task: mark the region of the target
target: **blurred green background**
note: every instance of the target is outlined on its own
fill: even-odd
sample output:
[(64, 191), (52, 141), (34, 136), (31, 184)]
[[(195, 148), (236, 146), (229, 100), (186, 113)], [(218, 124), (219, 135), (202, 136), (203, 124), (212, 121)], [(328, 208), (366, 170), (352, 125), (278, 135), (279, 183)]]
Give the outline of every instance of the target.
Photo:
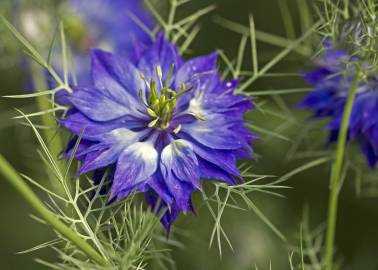
[[(209, 249), (209, 241), (214, 222), (206, 208), (202, 204), (200, 196), (196, 193), (195, 202), (198, 211), (196, 216), (191, 215), (179, 217), (174, 234), (182, 244), (174, 248), (173, 257), (179, 270), (193, 270), (254, 269), (256, 264), (261, 270), (268, 269), (270, 262), (274, 270), (289, 269), (288, 255), (299, 244), (298, 233), (305, 205), (310, 213), (309, 223), (311, 228), (321, 227), (325, 220), (328, 196), (329, 165), (322, 165), (303, 172), (288, 180), (285, 184), (293, 188), (280, 191), (286, 198), (278, 198), (267, 194), (251, 193), (253, 200), (269, 219), (287, 236), (288, 242), (281, 241), (254, 213), (230, 209), (226, 209), (222, 221), (233, 245), (233, 251), (224, 242), (222, 258), (220, 258), (215, 242)], [(344, 262), (341, 269), (370, 270), (378, 269), (378, 216), (377, 199), (374, 195), (374, 177), (372, 182), (362, 180), (356, 184), (355, 176), (352, 172), (341, 192), (337, 232), (337, 256)], [(216, 49), (221, 49), (232, 58), (237, 57), (240, 35), (225, 29), (213, 21), (217, 15), (248, 26), (248, 15), (253, 13), (257, 29), (282, 36), (286, 36), (285, 26), (280, 8), (279, 0), (196, 0), (178, 12), (186, 15), (192, 10), (211, 4), (216, 4), (217, 9), (201, 20), (201, 31), (192, 47), (194, 55), (206, 54)], [(50, 229), (34, 221), (29, 214), (34, 212), (4, 181), (0, 181), (0, 269), (9, 270), (27, 269), (31, 270), (46, 269), (32, 260), (37, 257), (50, 261), (55, 261), (55, 253), (51, 250), (45, 249), (29, 254), (17, 255), (16, 253), (52, 239), (54, 235)], [(304, 94), (296, 94), (277, 97), (259, 97), (255, 102), (265, 102), (265, 106), (271, 110), (283, 115), (283, 111), (286, 107), (291, 109), (290, 116), (294, 115), (299, 124), (287, 124), (279, 133), (292, 140), (287, 140), (263, 133), (259, 134), (261, 138), (255, 145), (257, 160), (249, 161), (254, 173), (280, 176), (310, 161), (311, 157), (288, 160), (288, 153), (308, 122), (306, 120), (310, 114), (294, 108)], [(43, 164), (37, 159), (35, 147), (36, 143), (30, 129), (10, 119), (14, 114), (14, 106), (32, 112), (34, 100), (10, 100), (0, 97), (0, 152), (20, 171), (37, 179), (42, 176)], [(21, 93), (24, 88), (25, 75), (11, 56), (21, 51), (10, 40), (11, 36), (1, 31), (0, 44), (0, 63), (0, 95)], [(257, 81), (249, 90), (298, 88), (305, 86), (298, 77), (276, 77)], [(311, 61), (300, 55), (293, 53), (273, 69), (276, 73), (301, 72), (309, 68)], [(272, 131), (284, 124), (282, 119), (255, 111), (249, 114), (249, 118), (254, 121), (256, 125)], [(322, 124), (318, 123), (310, 133), (314, 150), (333, 150), (332, 146), (326, 146), (326, 137), (321, 132)], [(300, 20), (303, 10), (298, 9), (300, 0), (289, 0), (288, 3), (297, 37), (301, 34)], [(262, 65), (283, 49), (259, 42), (259, 56)], [(245, 68), (250, 66), (249, 46), (247, 48)], [(370, 170), (362, 162), (359, 166), (362, 171)], [(358, 155), (358, 151), (351, 150), (351, 156)], [(53, 5), (50, 1), (41, 1)]]

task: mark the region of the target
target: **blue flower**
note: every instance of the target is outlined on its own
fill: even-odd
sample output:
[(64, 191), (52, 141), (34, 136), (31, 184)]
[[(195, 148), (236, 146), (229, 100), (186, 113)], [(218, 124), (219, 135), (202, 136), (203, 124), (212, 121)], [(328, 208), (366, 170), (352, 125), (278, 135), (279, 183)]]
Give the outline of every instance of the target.
[[(200, 179), (218, 180), (233, 184), (241, 177), (236, 163), (238, 159), (251, 157), (251, 141), (256, 137), (244, 126), (243, 115), (254, 107), (248, 97), (234, 94), (238, 81), (223, 81), (217, 70), (217, 53), (184, 61), (175, 46), (167, 41), (161, 33), (150, 47), (140, 48), (134, 56), (129, 58), (97, 49), (92, 51), (92, 62), (91, 73), (93, 84), (88, 87), (76, 87), (74, 92), (68, 97), (73, 106), (66, 118), (62, 120), (62, 125), (78, 136), (82, 133), (83, 137), (75, 155), (82, 163), (79, 173), (81, 174), (109, 167), (113, 176), (110, 192), (111, 199), (121, 200), (134, 191), (144, 192), (147, 202), (155, 209), (168, 209), (161, 222), (168, 228), (181, 212), (193, 211), (191, 196), (193, 191), (201, 189)], [(69, 154), (73, 150), (71, 144)]]
[[(73, 38), (72, 44), (74, 62), (77, 76), (80, 83), (86, 83), (90, 81), (89, 74), (90, 61), (87, 57), (89, 49), (93, 47), (107, 49), (119, 53), (129, 54), (132, 50), (136, 41), (138, 41), (146, 43), (150, 41), (150, 37), (133, 18), (138, 18), (147, 28), (151, 29), (154, 25), (152, 17), (144, 8), (142, 0), (91, 0), (89, 5), (88, 1), (77, 0), (71, 0), (67, 2), (66, 11), (64, 15), (67, 19), (65, 24), (68, 29), (68, 34)], [(57, 61), (61, 61), (60, 55), (56, 53), (57, 57)]]
[[(335, 48), (331, 42), (327, 41), (324, 46), (324, 51), (318, 62), (318, 67), (314, 70), (305, 74), (305, 80), (314, 87), (314, 90), (304, 98), (300, 104), (302, 108), (312, 109), (315, 113), (313, 118), (328, 118), (330, 121), (326, 128), (330, 133), (330, 142), (336, 141), (340, 130), (343, 113), (348, 94), (354, 80), (356, 66), (358, 59), (357, 55), (352, 55), (342, 49)], [(374, 75), (369, 75), (360, 83), (356, 94), (348, 129), (348, 140), (354, 140), (358, 142), (371, 167), (375, 167), (378, 161), (378, 120), (377, 116), (378, 110), (378, 76)], [(364, 65), (363, 67), (367, 74), (371, 73), (369, 69), (369, 65)]]

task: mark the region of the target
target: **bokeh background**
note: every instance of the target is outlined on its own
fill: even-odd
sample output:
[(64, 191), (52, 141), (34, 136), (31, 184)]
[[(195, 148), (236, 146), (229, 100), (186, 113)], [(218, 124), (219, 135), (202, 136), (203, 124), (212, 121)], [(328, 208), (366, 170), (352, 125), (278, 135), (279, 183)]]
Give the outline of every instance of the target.
[[(215, 222), (202, 202), (198, 193), (195, 197), (195, 203), (198, 209), (196, 217), (192, 215), (180, 217), (175, 226), (174, 237), (179, 243), (171, 252), (179, 270), (193, 270), (254, 269), (255, 265), (264, 270), (271, 264), (274, 270), (289, 269), (288, 256), (299, 244), (298, 234), (304, 211), (309, 213), (308, 223), (311, 229), (324, 228), (328, 197), (329, 164), (323, 164), (296, 175), (284, 183), (292, 188), (278, 191), (285, 197), (279, 198), (267, 194), (255, 193), (249, 194), (258, 207), (287, 238), (287, 243), (281, 240), (252, 212), (226, 209), (222, 221), (233, 245), (233, 251), (224, 243), (221, 258), (216, 244), (209, 248), (209, 240)], [(355, 173), (350, 173), (341, 192), (336, 242), (337, 246), (337, 255), (343, 263), (342, 269), (369, 270), (378, 269), (378, 211), (374, 180), (378, 181), (360, 159), (357, 151), (351, 147), (349, 154), (363, 174), (361, 178)], [(296, 109), (296, 105), (304, 94), (258, 97), (255, 102), (264, 103), (264, 107), (284, 117), (276, 117), (256, 111), (247, 115), (256, 125), (274, 133), (258, 132), (262, 139), (255, 143), (256, 159), (248, 162), (254, 173), (280, 176), (316, 158), (304, 155), (289, 159), (289, 154), (305, 128), (309, 126), (307, 119), (311, 114)], [(287, 33), (280, 6), (283, 0), (195, 0), (180, 11), (183, 15), (209, 4), (216, 4), (216, 10), (201, 19), (201, 31), (192, 47), (193, 55), (205, 54), (219, 48), (232, 58), (236, 57), (241, 36), (220, 26), (216, 21), (217, 15), (248, 26), (248, 14), (253, 14), (257, 29), (285, 37)], [(32, 260), (37, 257), (53, 262), (56, 254), (51, 250), (45, 249), (29, 254), (15, 254), (52, 239), (55, 235), (50, 229), (34, 221), (30, 215), (33, 211), (4, 181), (0, 181), (0, 269), (9, 270), (27, 269), (31, 270), (46, 269)], [(0, 152), (21, 172), (43, 181), (43, 165), (36, 156), (36, 141), (30, 129), (11, 119), (15, 107), (31, 112), (35, 104), (33, 99), (15, 100), (0, 98)], [(0, 95), (22, 93), (26, 87), (27, 75), (21, 67), (23, 63), (16, 58), (21, 51), (20, 47), (15, 45), (10, 35), (2, 29), (0, 39)], [(292, 76), (282, 76), (259, 80), (250, 87), (249, 91), (306, 87), (299, 77)], [(293, 52), (272, 70), (278, 73), (302, 72), (311, 67), (311, 59)], [(333, 151), (322, 131), (322, 123), (316, 123), (308, 133), (311, 143), (305, 146), (314, 151)], [(300, 22), (304, 15), (297, 0), (287, 0), (297, 38), (303, 33)], [(259, 57), (262, 65), (280, 52), (281, 48), (258, 42)], [(43, 10), (55, 9), (58, 5), (58, 1), (32, 1)], [(4, 11), (17, 0), (2, 0), (0, 8)], [(245, 69), (251, 65), (247, 46)], [(15, 14), (5, 13), (10, 19)], [(369, 179), (364, 173), (370, 174)]]

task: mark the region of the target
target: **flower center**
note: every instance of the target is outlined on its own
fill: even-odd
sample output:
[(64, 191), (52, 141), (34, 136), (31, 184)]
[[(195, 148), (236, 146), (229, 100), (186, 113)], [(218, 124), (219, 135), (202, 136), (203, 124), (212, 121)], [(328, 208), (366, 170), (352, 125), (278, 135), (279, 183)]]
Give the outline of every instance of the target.
[[(145, 104), (148, 115), (151, 116), (152, 120), (148, 125), (148, 127), (153, 128), (164, 129), (168, 128), (171, 121), (176, 108), (178, 99), (183, 95), (187, 93), (193, 89), (187, 87), (186, 83), (182, 83), (179, 89), (175, 91), (170, 88), (170, 80), (174, 69), (174, 65), (173, 64), (166, 78), (165, 83), (163, 82), (163, 78), (161, 66), (156, 66), (156, 72), (158, 79), (157, 83), (152, 77), (148, 85), (144, 74), (140, 74), (141, 77), (146, 83), (149, 87), (150, 93), (147, 99), (147, 104)], [(203, 117), (190, 113), (189, 113), (198, 119), (204, 121)], [(160, 91), (158, 91), (157, 84), (158, 83), (160, 87)], [(140, 94), (141, 97), (141, 91)]]

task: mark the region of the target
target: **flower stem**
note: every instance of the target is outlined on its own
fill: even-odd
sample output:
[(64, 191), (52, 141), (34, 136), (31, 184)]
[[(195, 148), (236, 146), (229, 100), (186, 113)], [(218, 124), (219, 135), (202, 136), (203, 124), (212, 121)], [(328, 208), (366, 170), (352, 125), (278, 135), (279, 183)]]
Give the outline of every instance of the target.
[(94, 261), (102, 266), (110, 266), (110, 263), (101, 256), (96, 250), (77, 234), (73, 230), (68, 227), (53, 214), (40, 200), (32, 190), (21, 178), (15, 170), (0, 153), (0, 175), (3, 175), (5, 180), (16, 189), (16, 190), (25, 200), (31, 206), (36, 210), (45, 221), (49, 224), (59, 233), (75, 245), (82, 251), (90, 258)]
[(336, 154), (336, 156), (332, 167), (330, 189), (330, 194), (328, 208), (327, 228), (326, 235), (325, 260), (325, 270), (333, 270), (333, 258), (335, 237), (337, 216), (338, 206), (338, 200), (339, 192), (341, 188), (340, 186), (345, 149), (345, 146), (347, 141), (349, 122), (351, 117), (355, 95), (360, 81), (360, 64), (357, 64), (356, 70), (356, 74), (350, 90), (348, 94), (347, 101), (345, 106), (340, 130), (338, 136)]
[[(57, 123), (53, 115), (46, 113), (41, 116), (41, 119), (44, 126), (46, 126), (46, 129), (44, 129), (44, 135), (46, 143), (49, 145), (49, 148), (55, 158), (59, 157), (58, 156), (64, 148), (63, 147), (62, 139), (60, 135), (56, 130), (57, 126)], [(37, 89), (43, 90), (47, 89), (46, 76), (42, 68), (35, 63), (31, 63), (31, 71), (34, 87)], [(38, 96), (36, 101), (37, 101), (38, 110), (41, 112), (51, 109), (52, 105), (49, 99), (45, 96)]]

